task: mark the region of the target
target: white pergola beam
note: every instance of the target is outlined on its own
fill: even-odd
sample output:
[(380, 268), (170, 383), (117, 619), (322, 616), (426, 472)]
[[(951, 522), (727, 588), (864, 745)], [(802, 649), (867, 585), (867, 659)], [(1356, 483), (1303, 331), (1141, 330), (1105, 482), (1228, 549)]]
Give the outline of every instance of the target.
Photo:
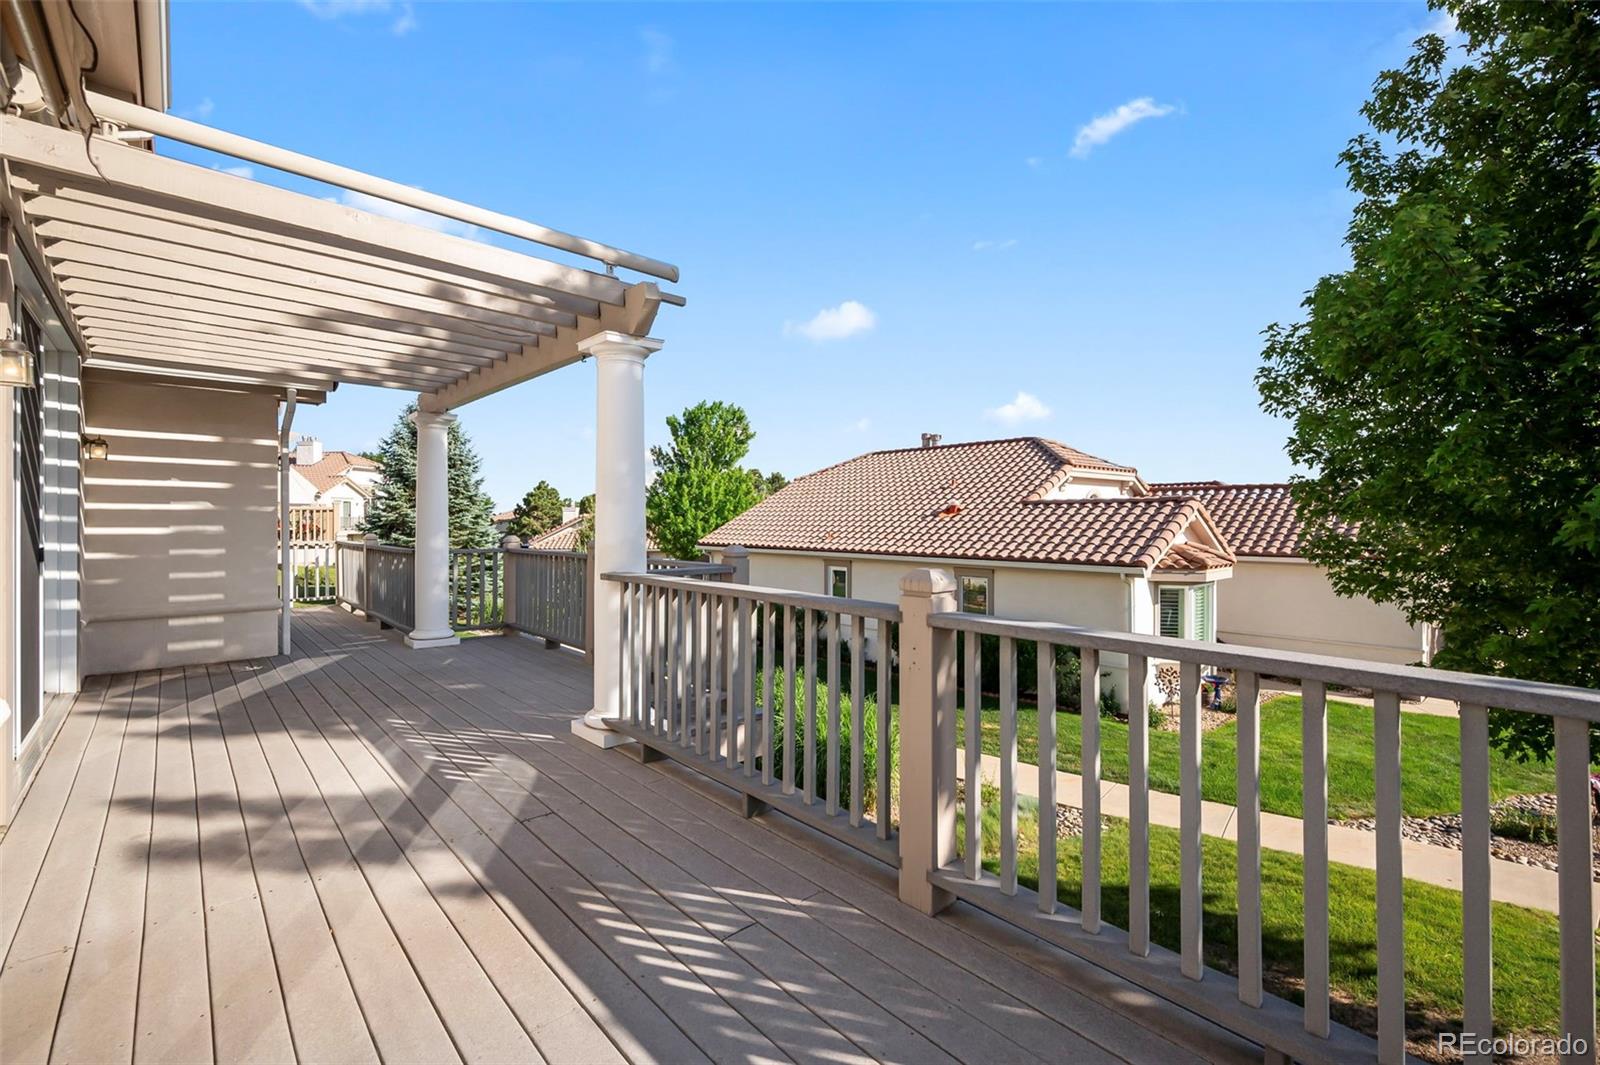
[[(554, 335), (556, 327), (548, 322), (507, 316), (431, 298), (384, 290), (379, 298), (349, 295), (313, 286), (306, 275), (292, 282), (257, 275), (249, 262), (216, 255), (224, 262), (200, 265), (162, 256), (159, 244), (143, 253), (117, 249), (118, 234), (101, 234), (98, 243), (64, 241), (48, 244), (47, 251), (59, 275), (114, 281), (131, 274), (167, 281), (187, 283), (237, 293), (239, 303), (259, 299), (262, 306), (316, 306), (344, 314), (358, 314), (399, 326), (426, 326), (446, 337), (464, 333), (494, 344), (516, 344), (533, 335)], [(182, 254), (186, 249), (167, 245), (172, 252)]]
[[(163, 340), (133, 339), (89, 331), (91, 355), (116, 354), (158, 359), (188, 366), (224, 365), (240, 369), (258, 367), (293, 373), (305, 372), (308, 364), (301, 358), (261, 352), (239, 352), (214, 349), (196, 350)], [(451, 381), (453, 375), (441, 372), (427, 373), (407, 370), (363, 368), (357, 365), (324, 363), (333, 378), (364, 384), (381, 384), (392, 380), (398, 387), (421, 388), (436, 388)]]
[(260, 231), (193, 211), (181, 211), (159, 204), (146, 195), (124, 190), (119, 198), (94, 189), (12, 175), (15, 188), (27, 195), (27, 211), (37, 220), (40, 236), (79, 239), (71, 225), (96, 232), (126, 233), (132, 239), (145, 238), (280, 265), (300, 273), (311, 273), (423, 294), (433, 293), (470, 306), (478, 305), (512, 314), (549, 314), (552, 324), (572, 324), (571, 315), (595, 316), (599, 302), (553, 291), (503, 285), (496, 280), (423, 265), (413, 258), (383, 257), (340, 244)]
[(332, 379), (290, 375), (281, 375), (271, 371), (236, 372), (184, 366), (136, 357), (107, 356), (92, 357), (85, 363), (86, 367), (142, 373), (147, 375), (210, 382), (225, 382), (266, 386), (277, 389), (292, 387), (326, 392), (332, 391), (338, 383)]
[(450, 410), (579, 360), (583, 356), (578, 347), (579, 342), (598, 333), (610, 331), (641, 337), (648, 335), (662, 301), (662, 295), (655, 283), (643, 282), (629, 287), (621, 307), (602, 306), (598, 321), (583, 321), (577, 329), (560, 329), (555, 337), (511, 355), (503, 362), (474, 371), (456, 383), (419, 397), (419, 408), (430, 411)]
[(463, 267), (608, 303), (620, 303), (625, 286), (620, 280), (454, 236), (154, 154), (96, 136), (87, 138), (10, 115), (0, 116), (0, 153), (21, 163), (91, 181), (105, 181), (157, 194), (168, 200), (221, 211), (250, 220), (252, 228), (315, 233), (382, 251), (408, 254), (449, 267)]
[(223, 304), (155, 292), (146, 292), (66, 279), (61, 283), (75, 312), (93, 308), (170, 319), (180, 322), (197, 322), (296, 338), (313, 343), (321, 342), (371, 350), (402, 357), (424, 354), (454, 357), (484, 365), (505, 358), (505, 352), (479, 348), (469, 349), (423, 338), (373, 336), (372, 332), (346, 322), (312, 320), (312, 324), (302, 324), (292, 316), (235, 305)]
[(476, 366), (488, 363), (414, 356), (398, 357), (332, 345), (314, 345), (241, 331), (233, 333), (204, 326), (187, 326), (176, 322), (153, 326), (134, 320), (87, 314), (80, 321), (85, 336), (115, 336), (146, 342), (161, 342), (196, 351), (227, 350), (242, 354), (265, 353), (370, 369), (415, 370), (452, 377), (464, 374)]

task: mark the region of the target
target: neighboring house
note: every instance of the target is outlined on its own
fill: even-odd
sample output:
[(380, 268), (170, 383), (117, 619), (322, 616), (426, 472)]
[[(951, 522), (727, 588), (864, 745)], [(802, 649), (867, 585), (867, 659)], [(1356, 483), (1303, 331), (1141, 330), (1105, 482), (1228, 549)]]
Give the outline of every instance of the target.
[(492, 515), (491, 522), (497, 534), (502, 536), (508, 532), (511, 524), (515, 517), (515, 510), (510, 510), (503, 512), (499, 512)]
[[(563, 519), (561, 524), (536, 537), (529, 539), (525, 545), (528, 549), (558, 551), (574, 551), (585, 550), (580, 544), (580, 535), (586, 522), (591, 521), (591, 515), (580, 514), (575, 506), (563, 507)], [(655, 538), (647, 532), (646, 537), (647, 557), (657, 557), (661, 553)]]
[(382, 481), (381, 467), (374, 461), (356, 453), (339, 450), (324, 451), (321, 441), (313, 437), (302, 437), (296, 445), (290, 476), (290, 504), (297, 506), (315, 505), (331, 507), (335, 512), (335, 531), (342, 536), (358, 529), (365, 516), (378, 484)]
[[(1424, 658), (1423, 637), (1394, 607), (1336, 595), (1324, 571), (1299, 555), (1300, 527), (1285, 485), (1226, 486), (1220, 482), (1148, 484), (1135, 470), (1038, 437), (940, 445), (930, 434), (919, 448), (870, 453), (799, 479), (704, 538), (710, 552), (738, 543), (750, 550), (751, 583), (869, 599), (894, 600), (900, 576), (913, 566), (938, 565), (954, 570), (964, 610), (1193, 639), (1218, 640), (1402, 663)], [(1107, 655), (1119, 699), (1127, 706), (1125, 660)]]
[(1302, 555), (1302, 527), (1287, 484), (1227, 484), (1218, 481), (1157, 483), (1149, 486), (1152, 492), (1195, 497), (1203, 501), (1235, 554), (1233, 578), (1219, 597), (1217, 639), (1229, 642), (1405, 664), (1430, 660), (1438, 642), (1434, 627), (1410, 625), (1400, 608), (1361, 597), (1340, 596), (1333, 588), (1326, 571)]
[[(720, 558), (719, 548), (740, 544), (750, 551), (751, 583), (882, 601), (897, 600), (901, 576), (912, 567), (936, 565), (954, 570), (963, 609), (1027, 620), (1049, 620), (1141, 633), (1171, 632), (1186, 638), (1215, 639), (1217, 588), (1232, 576), (1234, 557), (1203, 503), (1193, 497), (1152, 495), (1136, 471), (1046, 439), (1032, 437), (943, 445), (930, 435), (919, 448), (870, 453), (798, 479), (704, 538), (702, 546)], [(1128, 703), (1125, 657), (1107, 654), (1103, 664), (1122, 704)], [(868, 654), (875, 654), (874, 633), (868, 628)]]

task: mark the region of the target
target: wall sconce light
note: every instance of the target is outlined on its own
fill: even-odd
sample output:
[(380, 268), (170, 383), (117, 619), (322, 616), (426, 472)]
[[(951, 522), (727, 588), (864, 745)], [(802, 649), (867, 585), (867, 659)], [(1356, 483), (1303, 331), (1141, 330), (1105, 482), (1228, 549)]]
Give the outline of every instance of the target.
[(103, 460), (109, 458), (109, 443), (102, 437), (85, 437), (82, 441), (82, 447), (84, 458), (91, 460)]
[(20, 339), (12, 337), (0, 342), (0, 386), (27, 388), (35, 388), (34, 362), (32, 353)]

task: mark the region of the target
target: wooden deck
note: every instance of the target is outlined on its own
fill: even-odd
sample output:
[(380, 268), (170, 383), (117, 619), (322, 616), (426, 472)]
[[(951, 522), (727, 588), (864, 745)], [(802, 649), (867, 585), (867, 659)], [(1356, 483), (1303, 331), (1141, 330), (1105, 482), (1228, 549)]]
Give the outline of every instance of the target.
[(296, 654), (282, 658), (93, 679), (75, 705), (0, 848), (0, 1061), (739, 1061), (1197, 1061), (1241, 1056), (1244, 1046), (1186, 1014), (963, 905), (934, 920), (900, 905), (889, 870), (776, 815), (745, 821), (725, 793), (679, 768), (600, 751), (569, 736), (568, 723), (589, 701), (585, 659), (518, 636), (469, 639), (456, 649), (411, 652), (389, 633), (331, 607), (296, 612)]

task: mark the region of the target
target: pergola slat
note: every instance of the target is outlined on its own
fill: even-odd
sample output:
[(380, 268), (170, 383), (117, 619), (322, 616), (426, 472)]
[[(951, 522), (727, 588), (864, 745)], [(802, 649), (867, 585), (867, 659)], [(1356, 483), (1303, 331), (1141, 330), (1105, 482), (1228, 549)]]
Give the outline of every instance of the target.
[[(108, 342), (97, 346), (87, 365), (97, 365), (107, 358), (133, 359), (152, 364), (158, 363), (187, 371), (194, 368), (226, 368), (231, 372), (279, 372), (299, 375), (303, 373), (304, 363), (262, 357), (215, 353), (200, 355), (169, 349), (159, 345), (137, 345)], [(377, 372), (344, 367), (322, 378), (330, 384), (338, 380), (383, 387), (397, 387), (424, 390), (438, 386), (439, 382), (393, 371)]]
[[(303, 353), (277, 351), (263, 347), (241, 347), (192, 341), (174, 337), (140, 335), (102, 327), (86, 328), (85, 333), (97, 352), (113, 347), (149, 349), (202, 360), (211, 357), (228, 357), (234, 361), (256, 359), (266, 362), (294, 366), (307, 365)], [(431, 388), (450, 383), (471, 371), (465, 367), (442, 367), (410, 362), (393, 363), (359, 357), (326, 355), (323, 359), (325, 365), (340, 372), (347, 369), (374, 376), (390, 373), (407, 376), (424, 387)]]
[(351, 349), (329, 345), (315, 347), (280, 338), (267, 337), (242, 331), (234, 335), (205, 326), (168, 328), (147, 325), (139, 322), (85, 315), (80, 323), (87, 336), (116, 337), (137, 341), (159, 341), (198, 351), (227, 350), (242, 354), (261, 352), (301, 358), (319, 358), (336, 364), (343, 363), (366, 367), (434, 370), (450, 375), (459, 375), (491, 361), (429, 355), (396, 356), (359, 349)]

